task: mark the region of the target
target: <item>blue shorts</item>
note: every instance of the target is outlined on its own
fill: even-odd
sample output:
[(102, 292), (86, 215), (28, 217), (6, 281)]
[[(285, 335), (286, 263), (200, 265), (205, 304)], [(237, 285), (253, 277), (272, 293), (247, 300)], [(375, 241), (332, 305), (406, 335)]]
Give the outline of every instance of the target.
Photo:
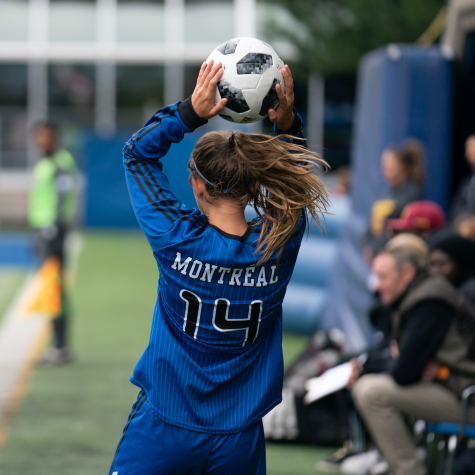
[(154, 414), (149, 404), (145, 393), (141, 391), (131, 413), (116, 451), (109, 475), (201, 475), (209, 474), (218, 475), (265, 475), (266, 470), (265, 451), (265, 442), (262, 421), (242, 432), (228, 435), (209, 434), (189, 430), (166, 423)]

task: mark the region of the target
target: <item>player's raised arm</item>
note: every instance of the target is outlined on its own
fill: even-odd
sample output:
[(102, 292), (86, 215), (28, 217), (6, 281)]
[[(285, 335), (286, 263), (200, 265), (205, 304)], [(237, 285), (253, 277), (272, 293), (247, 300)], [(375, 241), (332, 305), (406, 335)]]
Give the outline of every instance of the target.
[[(300, 116), (296, 111), (294, 104), (294, 95), (292, 74), (287, 64), (281, 70), (285, 86), (285, 93), (279, 83), (276, 86), (276, 92), (280, 103), (276, 109), (269, 109), (268, 114), (270, 120), (274, 125), (274, 131), (276, 135), (286, 134), (304, 139), (303, 128), (303, 122)], [(297, 141), (295, 142), (303, 146), (306, 143), (302, 141)]]
[(153, 249), (156, 250), (168, 245), (174, 241), (182, 239), (183, 235), (196, 229), (204, 223), (204, 219), (199, 212), (187, 209), (174, 195), (164, 174), (160, 160), (169, 151), (171, 144), (180, 142), (187, 133), (206, 123), (208, 119), (219, 113), (225, 105), (226, 99), (214, 105), (214, 93), (217, 82), (222, 74), (221, 64), (217, 64), (214, 69), (211, 61), (210, 64), (204, 63), (201, 69), (193, 96), (184, 101), (166, 107), (157, 112), (142, 129), (135, 133), (125, 145), (123, 151), (123, 159), (129, 192), (136, 216)]

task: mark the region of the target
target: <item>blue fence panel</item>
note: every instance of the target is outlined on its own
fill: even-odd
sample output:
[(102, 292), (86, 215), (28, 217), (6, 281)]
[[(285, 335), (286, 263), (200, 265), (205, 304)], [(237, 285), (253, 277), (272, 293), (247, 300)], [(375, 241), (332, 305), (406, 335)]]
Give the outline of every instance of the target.
[[(129, 198), (122, 161), (122, 150), (124, 143), (132, 136), (128, 131), (117, 134), (110, 138), (101, 138), (91, 134), (88, 139), (85, 149), (86, 165), (85, 170), (87, 178), (86, 219), (86, 225), (94, 227), (120, 227), (129, 228), (138, 226)], [(194, 144), (200, 135), (196, 133), (186, 135), (181, 143), (172, 145), (170, 152), (163, 160), (164, 170), (169, 180), (171, 188), (178, 199), (190, 207), (196, 207), (192, 190), (188, 182), (187, 163), (193, 149)]]
[(131, 134), (125, 132), (117, 134), (110, 138), (104, 139), (91, 134), (88, 138), (85, 149), (85, 171), (87, 179), (86, 210), (86, 225), (96, 227), (120, 227), (129, 228), (138, 226), (130, 201), (128, 194), (122, 162), (122, 149)]
[(33, 237), (28, 233), (18, 233), (2, 232), (0, 235), (0, 266), (28, 268), (36, 264), (36, 260), (33, 251)]

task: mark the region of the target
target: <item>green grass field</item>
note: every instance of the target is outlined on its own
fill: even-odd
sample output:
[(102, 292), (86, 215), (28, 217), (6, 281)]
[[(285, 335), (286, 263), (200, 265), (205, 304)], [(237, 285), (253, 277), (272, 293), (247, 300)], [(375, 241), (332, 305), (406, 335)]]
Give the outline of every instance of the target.
[[(158, 274), (153, 256), (144, 238), (138, 234), (90, 234), (85, 235), (85, 246), (79, 261), (79, 269), (72, 299), (74, 314), (72, 329), (72, 346), (76, 359), (74, 363), (65, 367), (40, 368), (34, 373), (29, 391), (12, 423), (6, 445), (0, 454), (0, 474), (5, 475), (81, 475), (106, 474), (138, 389), (128, 381), (137, 360), (147, 344), (155, 299)], [(328, 454), (331, 450), (312, 447), (268, 444), (267, 451), (268, 475), (302, 475), (318, 473), (312, 468), (315, 460)], [(305, 346), (306, 338), (285, 335), (284, 340), (284, 357), (288, 363)]]

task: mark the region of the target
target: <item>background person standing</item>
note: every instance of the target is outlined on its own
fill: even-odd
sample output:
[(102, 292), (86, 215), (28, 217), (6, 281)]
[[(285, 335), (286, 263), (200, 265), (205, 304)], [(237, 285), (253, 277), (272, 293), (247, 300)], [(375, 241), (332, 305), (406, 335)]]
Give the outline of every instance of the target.
[(59, 140), (57, 128), (52, 123), (42, 123), (35, 128), (34, 137), (34, 143), (41, 157), (33, 168), (33, 183), (29, 197), (29, 222), (35, 233), (35, 251), (41, 263), (49, 258), (54, 257), (58, 260), (60, 269), (59, 276), (61, 288), (61, 309), (59, 315), (52, 320), (54, 339), (54, 346), (46, 354), (41, 362), (45, 364), (63, 364), (71, 361), (71, 354), (67, 347), (67, 331), (69, 316), (68, 305), (64, 287), (65, 240), (75, 216), (77, 204), (75, 183), (76, 163), (71, 154), (66, 150), (59, 147)]

